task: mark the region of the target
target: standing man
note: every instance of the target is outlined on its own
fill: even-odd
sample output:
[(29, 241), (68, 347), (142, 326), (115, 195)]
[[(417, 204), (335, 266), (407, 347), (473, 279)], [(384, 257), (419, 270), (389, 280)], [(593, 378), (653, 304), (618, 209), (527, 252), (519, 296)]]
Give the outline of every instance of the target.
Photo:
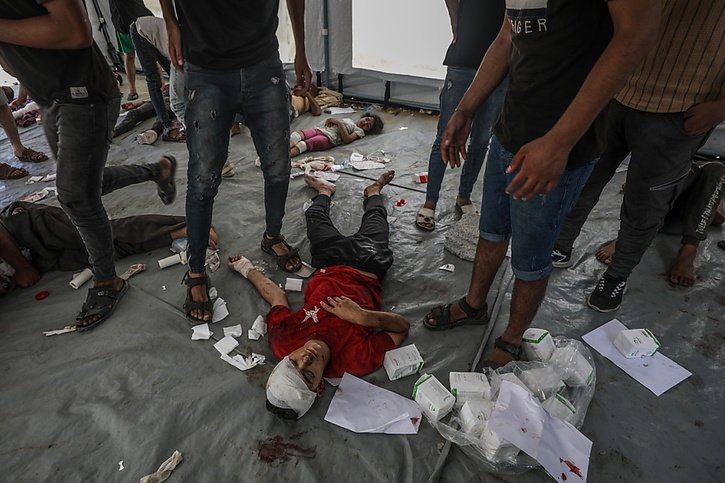
[[(436, 137), (431, 150), (428, 166), (428, 180), (425, 202), (416, 216), (416, 226), (425, 231), (433, 231), (435, 227), (435, 211), (446, 169), (446, 165), (441, 156), (441, 139), (445, 128), (451, 116), (476, 75), (477, 70), (486, 51), (496, 37), (504, 17), (505, 0), (482, 1), (478, 0), (446, 0), (453, 33), (453, 40), (449, 47), (443, 64), (447, 66), (447, 73), (440, 96), (440, 113)], [(474, 114), (468, 150), (470, 156), (463, 166), (460, 177), (456, 208), (460, 213), (475, 212), (470, 196), (485, 159), (491, 135), (491, 129), (500, 112), (508, 83), (504, 80)]]
[(127, 98), (130, 102), (139, 98), (136, 88), (136, 76), (135, 51), (130, 32), (130, 26), (137, 18), (147, 16), (153, 16), (153, 13), (147, 8), (142, 0), (109, 0), (110, 5), (112, 22), (116, 31), (117, 43), (118, 48), (124, 59), (124, 66), (129, 85), (129, 92)]
[(443, 136), (443, 159), (454, 167), (460, 164), (459, 156), (466, 158), (465, 143), (471, 128), (473, 115), (508, 73), (509, 85), (501, 116), (494, 128), (485, 174), (479, 239), (469, 291), (460, 301), (436, 308), (426, 316), (424, 323), (428, 328), (441, 330), (468, 323), (487, 324), (487, 295), (512, 239), (512, 266), (515, 277), (509, 323), (483, 365), (495, 367), (520, 358), (523, 333), (532, 321), (545, 294), (552, 267), (551, 252), (561, 225), (587, 179), (601, 150), (601, 124), (597, 116), (655, 42), (661, 11), (661, 1), (644, 0), (507, 0), (506, 20), (497, 38), (487, 52), (472, 85), (454, 112)]
[[(277, 257), (278, 266), (289, 273), (301, 269), (302, 262), (296, 250), (289, 246), (281, 232), (290, 174), (289, 142), (289, 99), (276, 36), (279, 0), (248, 0), (244, 2), (176, 0), (175, 10), (171, 0), (161, 0), (169, 41), (169, 54), (174, 67), (184, 71), (187, 97), (185, 121), (189, 154), (186, 212), (188, 227), (189, 271), (185, 277), (187, 292), (184, 310), (191, 321), (208, 321), (212, 314), (212, 306), (208, 296), (209, 282), (205, 272), (205, 254), (215, 198), (221, 181), (221, 172), (228, 155), (229, 129), (237, 113), (242, 115), (250, 131), (260, 160), (265, 182), (264, 197), (266, 213), (266, 231), (262, 236), (261, 249)], [(287, 0), (296, 46), (295, 68), (297, 81), (293, 94), (306, 95), (311, 82), (311, 72), (307, 62), (304, 41), (304, 0)]]
[(102, 181), (113, 126), (118, 116), (120, 95), (116, 81), (100, 51), (93, 41), (90, 23), (83, 3), (77, 0), (0, 0), (0, 64), (21, 82), (41, 108), (45, 133), (57, 163), (57, 184), (59, 202), (79, 232), (89, 255), (95, 281), (77, 318), (77, 331), (89, 330), (106, 320), (128, 288), (128, 284), (116, 275), (113, 259), (113, 240), (111, 226), (101, 201)]
[[(587, 299), (588, 307), (601, 312), (612, 312), (620, 308), (629, 275), (638, 264), (671, 210), (676, 200), (697, 176), (690, 176), (693, 155), (705, 141), (709, 131), (725, 119), (725, 36), (725, 3), (708, 0), (666, 0), (657, 46), (631, 75), (613, 102), (608, 115), (607, 147), (571, 214), (566, 220), (551, 256), (556, 266), (563, 268), (571, 265), (572, 247), (585, 221), (621, 162), (631, 153), (621, 212), (620, 229), (611, 263)], [(690, 216), (695, 222), (684, 239), (670, 278), (672, 283), (690, 285), (694, 279), (694, 260), (699, 242), (705, 239), (706, 230), (715, 214), (722, 189), (721, 174), (716, 164), (699, 174), (711, 173), (711, 181), (697, 184), (701, 202), (691, 208), (700, 205), (702, 217)]]

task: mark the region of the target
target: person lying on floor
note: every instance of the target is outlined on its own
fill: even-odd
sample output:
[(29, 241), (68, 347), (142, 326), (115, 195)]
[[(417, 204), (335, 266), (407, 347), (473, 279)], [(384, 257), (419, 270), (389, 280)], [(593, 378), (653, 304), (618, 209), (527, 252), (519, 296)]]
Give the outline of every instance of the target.
[(384, 123), (378, 115), (370, 113), (366, 113), (356, 122), (348, 118), (343, 119), (329, 118), (315, 128), (292, 132), (290, 136), (290, 156), (294, 157), (308, 151), (320, 151), (327, 150), (342, 144), (348, 144), (367, 135), (378, 134), (383, 131)]
[(294, 312), (290, 310), (285, 292), (255, 268), (249, 260), (240, 256), (230, 257), (228, 264), (230, 268), (242, 274), (272, 307), (267, 317), (269, 343), (274, 354), (281, 359), (270, 375), (266, 384), (267, 409), (285, 419), (298, 419), (304, 415), (324, 388), (323, 377), (341, 377), (345, 372), (360, 376), (370, 373), (381, 367), (386, 352), (399, 346), (408, 334), (410, 323), (402, 315), (381, 311), (381, 281), (393, 262), (393, 254), (389, 246), (389, 228), (380, 190), (394, 178), (394, 171), (388, 171), (364, 190), (364, 212), (359, 231), (352, 236), (342, 236), (330, 219), (331, 199), (335, 192), (335, 186), (329, 182), (305, 175), (306, 183), (318, 192), (306, 214), (307, 231), (311, 246), (312, 265), (319, 269), (308, 283), (304, 292), (305, 303), (301, 309)]
[[(53, 270), (81, 270), (89, 266), (88, 254), (78, 233), (70, 220), (60, 208), (38, 203), (15, 202), (5, 209), (0, 216), (0, 293), (4, 293), (15, 287), (30, 287), (40, 280), (41, 274)], [(186, 236), (186, 225), (184, 216), (141, 215), (111, 220), (115, 258), (119, 259), (131, 255), (169, 246), (173, 240)], [(165, 156), (157, 163), (151, 164), (105, 167), (103, 175), (103, 195), (124, 187), (153, 180), (157, 185), (157, 193), (164, 204), (170, 204), (175, 199), (175, 188), (174, 177), (176, 162), (172, 156)], [(217, 235), (213, 228), (210, 234), (210, 246), (216, 249)]]

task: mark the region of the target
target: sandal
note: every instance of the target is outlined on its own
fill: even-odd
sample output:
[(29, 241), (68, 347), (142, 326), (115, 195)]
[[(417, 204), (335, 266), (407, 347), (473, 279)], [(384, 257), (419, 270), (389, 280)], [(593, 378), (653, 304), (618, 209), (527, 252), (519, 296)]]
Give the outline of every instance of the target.
[(23, 168), (14, 167), (5, 163), (0, 163), (0, 180), (13, 180), (20, 179), (28, 175), (28, 171)]
[[(186, 300), (183, 306), (187, 319), (192, 322), (199, 323), (211, 322), (213, 311), (213, 305), (209, 293), (209, 283), (208, 276), (205, 272), (203, 277), (192, 278), (187, 271), (182, 279), (182, 284), (186, 284), (187, 288)], [(194, 301), (192, 298), (191, 291), (192, 287), (198, 286), (201, 285), (205, 285), (207, 300), (205, 301)], [(191, 314), (193, 310), (202, 310), (204, 314), (201, 318), (193, 317)], [(208, 313), (209, 317), (208, 320), (204, 320), (204, 316)]]
[(94, 287), (89, 289), (86, 300), (83, 305), (81, 310), (76, 318), (76, 322), (95, 316), (99, 316), (98, 319), (91, 323), (83, 326), (76, 324), (76, 331), (81, 332), (89, 331), (96, 327), (108, 319), (115, 309), (119, 301), (128, 290), (129, 284), (124, 279), (122, 289), (116, 290), (109, 288)]
[(129, 101), (133, 101), (139, 99), (139, 94), (136, 92), (129, 92), (129, 94), (127, 96), (127, 100)]
[(477, 214), (481, 214), (480, 213), (473, 204), (464, 205), (462, 206), (457, 203), (455, 205), (456, 211), (460, 217), (461, 215), (472, 213)]
[(157, 183), (157, 193), (163, 204), (168, 205), (174, 201), (176, 195), (175, 174), (177, 166), (177, 162), (174, 156), (167, 154), (162, 157), (169, 160), (171, 164), (171, 172), (168, 179), (166, 181)]
[[(498, 337), (494, 342), (494, 348), (502, 351), (508, 354), (512, 357), (512, 361), (517, 361), (521, 360), (523, 349), (521, 345), (517, 346), (507, 342)], [(488, 360), (483, 360), (477, 368), (477, 372), (483, 372), (483, 368), (489, 368), (495, 370), (503, 366), (501, 364)]]
[(46, 161), (50, 158), (47, 155), (41, 152), (34, 150), (30, 148), (24, 148), (20, 156), (15, 156), (22, 162), (29, 162), (33, 163)]
[[(283, 235), (278, 235), (270, 239), (265, 232), (261, 244), (261, 249), (266, 253), (275, 256), (277, 260), (277, 264), (280, 269), (288, 273), (294, 273), (298, 271), (302, 268), (302, 261), (299, 255), (299, 250), (290, 246)], [(279, 255), (274, 251), (273, 246), (280, 243), (283, 243), (287, 249), (287, 254)], [(297, 259), (292, 269), (287, 269), (287, 264), (295, 258)]]
[(184, 130), (179, 128), (173, 128), (165, 132), (162, 136), (162, 140), (168, 142), (173, 142), (186, 143), (186, 135)]
[[(429, 329), (438, 331), (451, 329), (455, 327), (466, 325), (486, 325), (489, 321), (487, 310), (487, 303), (479, 309), (472, 308), (466, 301), (465, 296), (457, 301), (458, 306), (462, 309), (466, 316), (460, 319), (454, 321), (450, 320), (450, 311), (452, 304), (440, 305), (429, 312), (423, 320), (424, 326)], [(437, 323), (432, 325), (429, 321), (431, 319), (435, 319)]]
[(419, 209), (416, 218), (416, 226), (420, 229), (427, 232), (432, 232), (435, 228), (435, 210), (423, 207)]

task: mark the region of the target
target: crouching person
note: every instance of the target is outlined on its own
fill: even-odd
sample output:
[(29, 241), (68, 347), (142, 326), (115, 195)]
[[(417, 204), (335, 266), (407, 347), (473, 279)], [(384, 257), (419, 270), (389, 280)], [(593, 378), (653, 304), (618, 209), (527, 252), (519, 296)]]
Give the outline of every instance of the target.
[(290, 310), (285, 292), (252, 266), (250, 261), (243, 257), (230, 257), (228, 266), (248, 279), (261, 295), (272, 307), (267, 317), (269, 343), (276, 356), (282, 359), (269, 376), (266, 387), (267, 409), (286, 419), (297, 419), (304, 415), (324, 388), (323, 377), (341, 377), (345, 372), (360, 376), (370, 373), (381, 367), (386, 352), (400, 345), (407, 335), (410, 325), (408, 320), (398, 314), (381, 311), (381, 281), (393, 262), (393, 254), (389, 247), (389, 230), (386, 211), (380, 196), (380, 190), (394, 178), (394, 172), (389, 171), (364, 190), (364, 213), (359, 231), (352, 236), (343, 236), (334, 226), (329, 215), (331, 199), (335, 191), (335, 185), (306, 175), (306, 183), (319, 192), (306, 213), (307, 231), (311, 246), (312, 264), (319, 269), (309, 281), (304, 292), (304, 306), (296, 312)]

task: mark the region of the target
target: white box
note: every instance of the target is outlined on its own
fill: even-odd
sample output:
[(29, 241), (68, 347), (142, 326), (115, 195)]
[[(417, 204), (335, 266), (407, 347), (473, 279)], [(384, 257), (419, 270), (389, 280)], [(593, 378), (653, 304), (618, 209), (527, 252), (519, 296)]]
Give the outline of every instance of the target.
[(492, 461), (497, 462), (505, 460), (510, 461), (514, 460), (520, 451), (518, 447), (495, 434), (489, 427), (488, 420), (482, 434), (481, 439), (484, 452), (488, 459)]
[(387, 352), (384, 357), (383, 365), (388, 376), (391, 381), (399, 379), (415, 373), (422, 367), (424, 362), (414, 343), (410, 345), (394, 349)]
[(494, 406), (494, 402), (479, 400), (472, 400), (464, 402), (459, 412), (459, 416), (461, 421), (461, 429), (466, 433), (477, 437), (481, 437)]
[(491, 396), (491, 387), (485, 374), (476, 372), (451, 372), (449, 375), (449, 385), (452, 393), (456, 398), (455, 408), (460, 408), (466, 401), (479, 400), (490, 400)]
[(653, 355), (660, 349), (660, 343), (652, 333), (647, 329), (629, 329), (621, 331), (613, 341), (616, 348), (627, 358), (631, 358), (648, 357)]
[(555, 349), (554, 341), (548, 330), (536, 328), (529, 328), (524, 332), (523, 337), (522, 346), (527, 359), (531, 361), (540, 361), (545, 362), (549, 360)]
[(531, 390), (513, 373), (506, 373), (501, 375), (494, 372), (491, 379), (491, 394), (497, 397), (502, 381), (508, 381), (513, 383), (525, 389), (529, 393), (533, 394)]
[(572, 386), (578, 386), (589, 385), (594, 378), (595, 370), (574, 346), (569, 345), (560, 348), (556, 348), (550, 360), (551, 364), (555, 366), (561, 373), (566, 384)]
[(520, 380), (524, 382), (531, 391), (536, 396), (542, 401), (547, 399), (560, 391), (565, 385), (561, 378), (560, 373), (555, 368), (547, 366), (525, 370), (520, 375)]
[(567, 399), (559, 394), (556, 394), (548, 399), (541, 405), (551, 416), (571, 423), (576, 412), (576, 409), (572, 403)]
[(450, 412), (455, 402), (455, 398), (435, 376), (428, 374), (423, 374), (415, 384), (413, 390), (413, 398), (421, 408), (422, 412), (430, 419), (434, 421), (438, 421)]

